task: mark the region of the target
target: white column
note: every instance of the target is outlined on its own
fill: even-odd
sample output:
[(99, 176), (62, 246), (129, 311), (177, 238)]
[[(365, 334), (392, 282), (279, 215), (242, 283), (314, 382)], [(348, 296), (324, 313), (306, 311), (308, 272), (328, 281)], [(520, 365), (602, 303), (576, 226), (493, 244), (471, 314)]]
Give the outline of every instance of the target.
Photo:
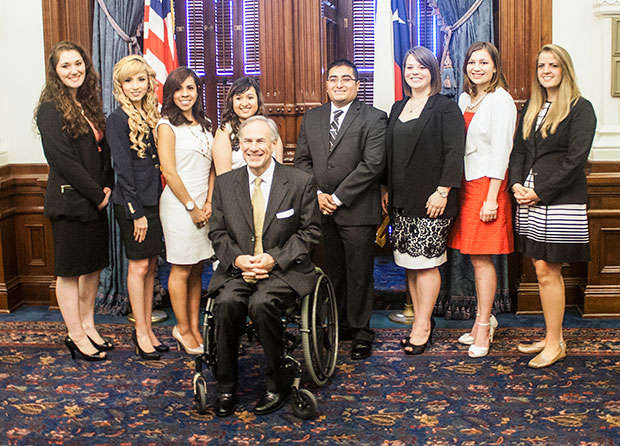
[(590, 159), (596, 161), (620, 161), (620, 98), (611, 97), (611, 83), (612, 21), (612, 17), (620, 17), (620, 1), (614, 0), (594, 0), (593, 5), (593, 13), (596, 19), (596, 27), (599, 40), (593, 43), (599, 48), (599, 59), (594, 59), (589, 62), (600, 72), (593, 86), (597, 90), (596, 105), (598, 122), (596, 135)]

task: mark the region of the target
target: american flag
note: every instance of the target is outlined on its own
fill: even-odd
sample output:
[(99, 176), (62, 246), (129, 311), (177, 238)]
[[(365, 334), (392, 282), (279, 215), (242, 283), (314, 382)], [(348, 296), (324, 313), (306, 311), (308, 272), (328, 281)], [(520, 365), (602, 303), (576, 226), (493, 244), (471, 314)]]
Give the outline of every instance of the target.
[(145, 0), (144, 23), (144, 56), (148, 64), (154, 69), (158, 83), (158, 87), (157, 92), (160, 104), (162, 102), (163, 86), (169, 72), (178, 67), (178, 62), (174, 34), (175, 28), (172, 5), (172, 0)]

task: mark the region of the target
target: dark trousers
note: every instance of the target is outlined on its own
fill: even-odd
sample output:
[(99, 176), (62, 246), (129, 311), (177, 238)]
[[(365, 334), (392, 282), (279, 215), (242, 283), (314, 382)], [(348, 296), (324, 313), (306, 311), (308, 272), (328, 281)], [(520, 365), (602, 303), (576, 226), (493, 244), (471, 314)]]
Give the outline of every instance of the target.
[(358, 340), (372, 342), (374, 338), (374, 333), (370, 328), (370, 321), (373, 306), (374, 270), (374, 245), (376, 234), (376, 225), (352, 226), (337, 225), (332, 217), (327, 217), (322, 220), (322, 239), (324, 262), (327, 272), (333, 283), (338, 304), (339, 324), (342, 331), (350, 331), (354, 342)]
[(238, 354), (240, 337), (244, 332), (246, 325), (246, 319), (249, 315), (264, 350), (267, 362), (266, 384), (268, 391), (278, 392), (285, 381), (283, 369), (284, 350), (281, 317), (284, 311), (288, 311), (294, 307), (297, 295), (291, 287), (278, 277), (271, 275), (268, 279), (261, 280), (254, 284), (248, 284), (240, 277), (232, 279), (225, 283), (216, 297), (214, 311), (216, 329), (218, 390), (222, 393), (234, 393), (237, 387), (238, 373)]

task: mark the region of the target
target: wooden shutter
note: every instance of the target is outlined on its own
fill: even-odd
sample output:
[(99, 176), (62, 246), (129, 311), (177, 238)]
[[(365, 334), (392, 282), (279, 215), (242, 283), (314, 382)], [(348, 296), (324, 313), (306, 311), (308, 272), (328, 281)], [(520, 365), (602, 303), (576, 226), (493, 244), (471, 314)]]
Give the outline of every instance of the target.
[(375, 0), (354, 0), (352, 5), (353, 61), (358, 69), (360, 77), (360, 86), (358, 97), (361, 101), (369, 104), (373, 104), (373, 83), (374, 61), (374, 34), (375, 12)]

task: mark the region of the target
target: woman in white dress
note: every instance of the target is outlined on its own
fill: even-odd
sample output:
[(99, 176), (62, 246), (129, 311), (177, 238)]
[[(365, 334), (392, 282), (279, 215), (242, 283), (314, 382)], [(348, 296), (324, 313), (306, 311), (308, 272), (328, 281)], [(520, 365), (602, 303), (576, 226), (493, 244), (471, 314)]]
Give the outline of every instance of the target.
[(169, 74), (163, 89), (162, 118), (157, 125), (158, 148), (162, 172), (167, 183), (160, 200), (160, 216), (165, 240), (167, 261), (172, 264), (168, 282), (170, 297), (177, 324), (173, 329), (172, 335), (188, 354), (200, 354), (203, 350), (199, 325), (199, 315), (203, 262), (214, 254), (208, 235), (207, 223), (211, 213), (211, 197), (214, 174), (212, 168), (211, 148), (212, 144), (211, 123), (202, 110), (202, 92), (198, 78), (193, 71), (185, 67), (179, 67)]
[[(213, 161), (217, 175), (221, 174), (246, 165), (242, 153), (239, 149), (239, 143), (237, 135), (241, 122), (254, 115), (264, 115), (264, 103), (259, 84), (255, 78), (245, 76), (234, 81), (229, 90), (226, 99), (226, 106), (221, 121), (221, 126), (216, 130), (213, 146)], [(273, 157), (279, 162), (283, 163), (283, 145), (279, 136)]]

